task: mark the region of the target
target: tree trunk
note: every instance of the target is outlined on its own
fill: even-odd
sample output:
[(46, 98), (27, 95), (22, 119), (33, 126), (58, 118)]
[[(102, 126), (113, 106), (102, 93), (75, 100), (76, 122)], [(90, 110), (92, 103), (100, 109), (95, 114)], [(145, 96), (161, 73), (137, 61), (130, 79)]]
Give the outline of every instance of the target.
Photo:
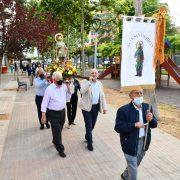
[(67, 50), (68, 48), (67, 53), (67, 59), (69, 59), (69, 50), (70, 46), (69, 42), (70, 30), (70, 22), (68, 20), (67, 31)]
[(1, 87), (1, 80), (2, 68), (2, 63), (3, 57), (3, 53), (4, 52), (0, 53), (0, 89)]
[(90, 64), (89, 54), (88, 57), (88, 68)]

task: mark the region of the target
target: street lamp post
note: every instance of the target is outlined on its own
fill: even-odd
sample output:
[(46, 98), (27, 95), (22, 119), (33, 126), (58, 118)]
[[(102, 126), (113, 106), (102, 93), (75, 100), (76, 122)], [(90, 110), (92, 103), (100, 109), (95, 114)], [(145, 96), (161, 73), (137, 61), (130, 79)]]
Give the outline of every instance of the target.
[(84, 55), (85, 57), (84, 47), (85, 49), (84, 44), (84, 7), (85, 1), (83, 0), (81, 0), (81, 10), (82, 8), (81, 15), (81, 49), (82, 47), (81, 54), (81, 62), (82, 60), (81, 65), (82, 65), (81, 70), (81, 75), (84, 76), (85, 76), (85, 62)]
[(98, 32), (97, 32), (99, 29), (101, 25), (101, 19), (98, 17), (96, 17), (92, 20), (94, 21), (93, 26), (94, 32), (96, 33), (94, 35), (95, 39), (94, 37), (95, 41), (94, 44), (95, 42), (94, 55), (94, 68), (98, 67), (97, 66), (97, 45), (98, 41), (97, 36), (98, 38)]
[(97, 66), (97, 32), (95, 35), (95, 43), (94, 56), (94, 68), (98, 67)]

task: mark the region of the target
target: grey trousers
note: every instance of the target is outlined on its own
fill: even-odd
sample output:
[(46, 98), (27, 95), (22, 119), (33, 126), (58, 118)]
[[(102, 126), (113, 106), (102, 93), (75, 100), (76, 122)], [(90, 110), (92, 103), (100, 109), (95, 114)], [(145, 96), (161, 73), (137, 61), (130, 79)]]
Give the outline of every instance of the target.
[(137, 169), (141, 162), (145, 154), (145, 151), (143, 149), (144, 139), (139, 139), (138, 145), (138, 149), (137, 156), (131, 156), (127, 154), (124, 153), (124, 155), (126, 159), (127, 163), (127, 167), (123, 173), (123, 176), (125, 180), (137, 180)]

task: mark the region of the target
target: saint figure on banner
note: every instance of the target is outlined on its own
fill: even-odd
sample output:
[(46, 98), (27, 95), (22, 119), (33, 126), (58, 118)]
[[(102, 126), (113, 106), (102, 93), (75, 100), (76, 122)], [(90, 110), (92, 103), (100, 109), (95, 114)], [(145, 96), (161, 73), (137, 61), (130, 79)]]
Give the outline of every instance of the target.
[(143, 42), (142, 41), (138, 41), (136, 44), (136, 47), (137, 49), (135, 53), (134, 58), (136, 58), (136, 62), (135, 66), (136, 70), (136, 75), (134, 76), (138, 76), (141, 77), (142, 75), (143, 65), (144, 57), (143, 46)]

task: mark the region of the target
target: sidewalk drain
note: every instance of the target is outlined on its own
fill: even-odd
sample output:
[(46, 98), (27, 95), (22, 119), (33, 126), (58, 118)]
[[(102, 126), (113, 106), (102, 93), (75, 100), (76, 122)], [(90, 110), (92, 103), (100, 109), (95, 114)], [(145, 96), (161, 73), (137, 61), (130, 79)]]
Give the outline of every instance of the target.
[(0, 120), (9, 120), (9, 114), (0, 114)]

